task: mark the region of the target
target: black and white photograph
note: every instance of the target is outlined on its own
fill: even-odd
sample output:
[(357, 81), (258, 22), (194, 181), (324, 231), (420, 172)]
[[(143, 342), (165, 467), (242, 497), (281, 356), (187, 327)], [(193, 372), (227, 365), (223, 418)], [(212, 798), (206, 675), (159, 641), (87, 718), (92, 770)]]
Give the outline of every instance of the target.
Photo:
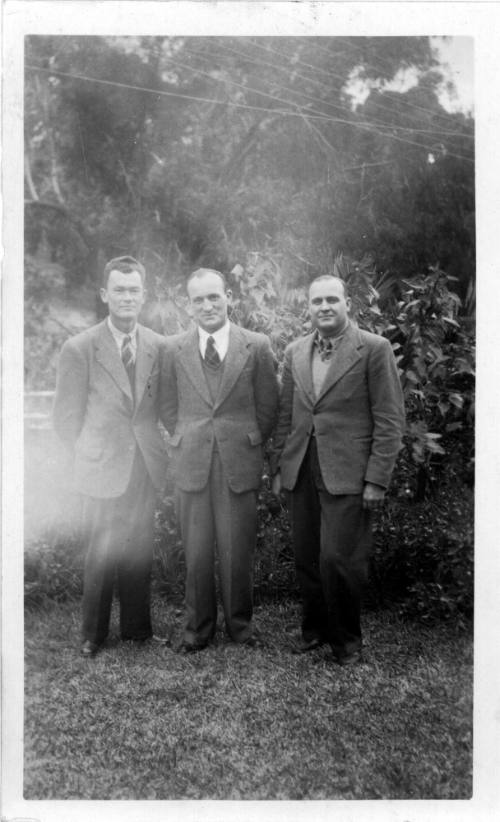
[[(498, 649), (495, 587), (499, 566), (489, 505), (499, 489), (494, 469), (497, 377), (484, 401), (485, 374), (496, 371), (498, 332), (489, 325), (497, 291), (487, 289), (495, 264), (494, 214), (483, 197), (498, 164), (481, 143), (494, 145), (496, 102), (486, 114), (491, 42), (486, 4), (464, 3), (56, 2), (4, 2), (3, 112), (3, 301), (2, 766), (6, 819), (32, 820), (267, 819), (494, 819), (499, 788), (489, 780), (498, 748)], [(485, 418), (492, 431), (485, 453)]]

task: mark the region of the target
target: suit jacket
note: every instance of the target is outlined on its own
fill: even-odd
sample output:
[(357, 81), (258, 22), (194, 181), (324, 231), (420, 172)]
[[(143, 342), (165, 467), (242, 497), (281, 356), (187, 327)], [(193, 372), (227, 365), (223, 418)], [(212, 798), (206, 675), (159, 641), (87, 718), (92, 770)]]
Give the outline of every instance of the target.
[(228, 350), (224, 360), (222, 380), (216, 400), (212, 401), (203, 369), (199, 348), (199, 337), (197, 328), (167, 339), (166, 378), (163, 384), (162, 419), (170, 434), (169, 447), (173, 477), (178, 487), (186, 491), (197, 491), (202, 489), (208, 481), (213, 449), (217, 447), (230, 488), (237, 493), (259, 488), (263, 466), (263, 444), (273, 429), (276, 419), (278, 400), (278, 387), (275, 364), (269, 341), (265, 335), (249, 331), (231, 323)]
[(312, 379), (313, 334), (295, 341), (286, 348), (278, 426), (276, 430), (271, 467), (273, 471), (281, 470), (282, 487), (293, 491), (312, 433), (316, 438), (318, 456), (324, 483), (330, 494), (361, 494), (365, 481), (387, 488), (401, 442), (404, 424), (404, 410), (402, 392), (395, 360), (390, 343), (383, 337), (361, 330), (350, 323), (330, 364), (319, 397), (315, 396)]
[(164, 483), (166, 471), (166, 449), (158, 427), (159, 407), (159, 382), (165, 339), (144, 326), (138, 325), (135, 373), (135, 403), (128, 377), (106, 320), (68, 340), (62, 347), (59, 364), (53, 418), (55, 431), (74, 454), (74, 479), (77, 492), (99, 498), (114, 498), (124, 493), (130, 478), (136, 446), (140, 449), (148, 471), (156, 488), (160, 489)]

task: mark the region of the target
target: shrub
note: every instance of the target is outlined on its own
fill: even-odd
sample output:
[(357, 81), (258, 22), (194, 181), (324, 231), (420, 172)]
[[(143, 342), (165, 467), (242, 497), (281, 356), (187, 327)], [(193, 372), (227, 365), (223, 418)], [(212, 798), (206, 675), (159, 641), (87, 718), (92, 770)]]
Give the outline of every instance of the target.
[(428, 623), (438, 620), (452, 620), (462, 625), (471, 619), (473, 612), (473, 493), (466, 485), (458, 486), (448, 483), (437, 491), (433, 501), (419, 501), (400, 498), (390, 498), (382, 514), (378, 516), (374, 529), (374, 545), (370, 583), (367, 593), (369, 605), (378, 607), (396, 604), (401, 615), (414, 617)]
[(24, 558), (24, 582), (25, 604), (29, 606), (37, 606), (52, 600), (60, 602), (81, 596), (83, 586), (84, 551), (80, 535), (76, 532), (69, 532), (53, 527), (43, 535), (27, 543)]
[(167, 489), (171, 492), (164, 496), (156, 513), (153, 581), (156, 589), (161, 594), (176, 602), (181, 603), (184, 596), (184, 588), (185, 566), (183, 549), (175, 514), (175, 503), (172, 489)]
[(259, 495), (258, 504), (258, 524), (255, 569), (255, 600), (284, 599), (296, 596), (298, 592), (296, 587), (293, 552), (291, 545), (290, 524), (287, 510), (282, 501), (277, 499), (271, 492), (266, 481), (264, 487)]
[[(436, 266), (406, 282), (377, 274), (369, 258), (358, 262), (339, 257), (334, 271), (348, 282), (353, 301), (355, 319), (361, 327), (386, 336), (392, 343), (400, 366), (407, 416), (404, 447), (397, 464), (385, 511), (376, 522), (372, 574), (366, 597), (373, 606), (397, 603), (401, 612), (427, 621), (438, 618), (465, 620), (472, 615), (474, 390), (474, 347), (472, 330), (459, 318), (460, 301), (451, 289), (451, 279)], [(289, 289), (277, 262), (256, 254), (249, 256), (246, 267), (236, 266), (232, 271), (233, 319), (246, 327), (268, 333), (280, 363), (287, 342), (308, 331), (306, 287)], [(280, 501), (274, 499), (266, 482), (259, 495), (255, 587), (256, 599), (288, 597), (296, 593), (288, 514)], [(49, 531), (48, 536), (28, 544), (25, 573), (27, 602), (36, 602), (45, 597), (62, 598), (81, 592), (81, 550), (76, 537), (62, 538)], [(184, 557), (175, 519), (173, 488), (169, 489), (157, 513), (154, 577), (159, 591), (179, 602), (183, 597)], [(173, 292), (168, 293), (170, 312), (182, 325), (185, 318)]]

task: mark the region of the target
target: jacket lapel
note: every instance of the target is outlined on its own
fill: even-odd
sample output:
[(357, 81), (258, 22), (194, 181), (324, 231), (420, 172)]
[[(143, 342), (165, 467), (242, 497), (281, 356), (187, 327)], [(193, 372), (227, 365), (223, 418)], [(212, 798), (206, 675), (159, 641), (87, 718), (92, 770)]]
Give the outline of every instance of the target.
[(96, 359), (109, 374), (133, 405), (133, 398), (130, 383), (115, 342), (111, 333), (107, 325), (107, 320), (101, 324), (100, 332), (95, 341), (95, 355)]
[(194, 387), (208, 405), (212, 405), (210, 394), (203, 370), (199, 347), (199, 339), (197, 326), (188, 335), (181, 344), (179, 356), (179, 361), (182, 365), (187, 375)]
[(231, 323), (230, 326), (228, 350), (224, 362), (224, 368), (220, 386), (216, 401), (214, 405), (214, 409), (219, 407), (229, 395), (245, 364), (249, 357), (248, 342), (246, 337), (239, 327)]
[(293, 370), (296, 378), (303, 392), (309, 400), (312, 406), (316, 401), (314, 391), (312, 377), (312, 357), (313, 335), (311, 334), (302, 340), (295, 350), (293, 357)]
[(135, 370), (135, 386), (136, 408), (138, 408), (142, 399), (148, 379), (151, 374), (156, 355), (156, 350), (146, 339), (143, 329), (139, 326), (137, 330), (137, 350)]
[(318, 402), (361, 357), (358, 349), (363, 345), (359, 334), (356, 328), (350, 324), (341, 341), (337, 350), (334, 354), (328, 370), (321, 390), (317, 400)]

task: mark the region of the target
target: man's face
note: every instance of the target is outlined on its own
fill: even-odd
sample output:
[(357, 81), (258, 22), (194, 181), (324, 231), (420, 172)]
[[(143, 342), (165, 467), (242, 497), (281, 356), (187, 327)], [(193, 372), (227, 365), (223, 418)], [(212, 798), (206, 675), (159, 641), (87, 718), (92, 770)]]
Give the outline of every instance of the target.
[(313, 327), (318, 329), (321, 335), (326, 336), (334, 335), (343, 329), (347, 322), (351, 302), (349, 298), (345, 296), (342, 282), (334, 278), (317, 281), (311, 285), (309, 295), (309, 310)]
[(188, 284), (188, 294), (190, 301), (191, 312), (194, 319), (200, 327), (209, 333), (213, 333), (222, 327), (227, 321), (230, 298), (230, 292), (226, 292), (222, 280), (214, 273), (208, 272), (198, 277), (194, 277)]
[(117, 327), (124, 326), (132, 327), (136, 322), (141, 309), (144, 303), (145, 295), (140, 273), (136, 271), (125, 273), (118, 270), (111, 270), (106, 287), (101, 289), (101, 298), (108, 306), (110, 318)]

